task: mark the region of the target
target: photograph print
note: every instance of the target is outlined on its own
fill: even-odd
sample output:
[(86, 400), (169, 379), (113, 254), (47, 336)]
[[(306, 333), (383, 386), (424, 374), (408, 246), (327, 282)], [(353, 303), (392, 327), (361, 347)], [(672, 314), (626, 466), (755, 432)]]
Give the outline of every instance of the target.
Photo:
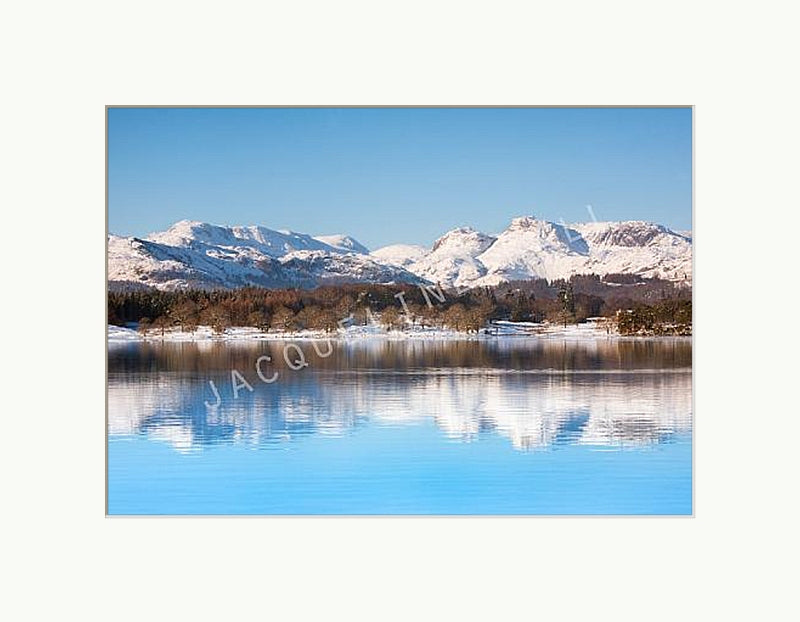
[(107, 255), (106, 513), (111, 516), (191, 515), (693, 516), (692, 280), (693, 276), (693, 107), (108, 107), (106, 113)]

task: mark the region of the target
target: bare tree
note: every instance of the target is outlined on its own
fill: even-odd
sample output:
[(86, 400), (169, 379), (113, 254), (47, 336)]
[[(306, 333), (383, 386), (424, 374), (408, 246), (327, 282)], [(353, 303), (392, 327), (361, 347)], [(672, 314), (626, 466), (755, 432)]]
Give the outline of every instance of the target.
[(147, 317), (143, 317), (139, 320), (137, 329), (141, 334), (146, 335), (152, 324), (151, 319)]
[(281, 305), (276, 308), (273, 313), (270, 324), (272, 328), (274, 328), (280, 331), (287, 331), (292, 330), (295, 326), (295, 313), (290, 309)]
[(196, 321), (198, 309), (196, 304), (192, 300), (187, 299), (170, 308), (168, 313), (173, 322), (179, 326), (182, 332), (193, 331), (196, 327), (197, 323)]
[(154, 319), (152, 323), (152, 328), (160, 330), (160, 334), (163, 338), (165, 334), (165, 329), (172, 325), (170, 320), (167, 316), (163, 315)]
[(448, 326), (457, 331), (465, 329), (467, 317), (466, 310), (461, 303), (456, 303), (449, 307), (444, 314), (444, 323)]
[(248, 314), (247, 324), (258, 329), (263, 332), (267, 332), (270, 327), (270, 322), (271, 318), (262, 310), (257, 309)]
[(210, 326), (215, 334), (220, 334), (224, 333), (225, 329), (231, 325), (230, 316), (228, 310), (220, 304), (215, 304), (205, 309), (203, 313), (202, 321), (206, 324)]
[(405, 324), (404, 319), (395, 307), (387, 307), (381, 314), (380, 322), (389, 330), (399, 330), (403, 328)]

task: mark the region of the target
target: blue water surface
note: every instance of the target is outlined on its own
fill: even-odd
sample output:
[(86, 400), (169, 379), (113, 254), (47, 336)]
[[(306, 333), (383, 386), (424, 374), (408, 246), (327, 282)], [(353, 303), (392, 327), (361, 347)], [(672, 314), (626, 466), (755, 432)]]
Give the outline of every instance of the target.
[[(309, 366), (297, 371), (280, 364), (282, 344), (130, 344), (109, 349), (108, 514), (192, 514), (359, 515), (394, 514), (684, 515), (692, 513), (691, 341), (685, 340), (651, 340), (647, 343), (611, 339), (596, 342), (534, 341), (419, 344), (400, 342), (338, 343), (333, 355), (322, 359), (305, 342)], [(280, 376), (271, 385), (261, 381), (253, 362), (267, 353)], [(241, 377), (253, 388), (241, 387), (234, 398), (233, 383)], [(210, 380), (221, 398), (217, 406)], [(231, 369), (242, 375), (232, 381)]]

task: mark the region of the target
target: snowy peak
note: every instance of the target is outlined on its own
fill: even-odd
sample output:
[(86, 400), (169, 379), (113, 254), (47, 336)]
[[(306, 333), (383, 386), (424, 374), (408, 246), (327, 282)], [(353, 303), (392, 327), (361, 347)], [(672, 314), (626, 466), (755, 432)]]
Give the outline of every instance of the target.
[(343, 234), (315, 236), (289, 231), (278, 231), (260, 226), (223, 226), (184, 219), (161, 233), (153, 233), (145, 239), (108, 236), (108, 273), (111, 286), (169, 289), (200, 288), (229, 288), (253, 285), (268, 287), (313, 287), (327, 283), (438, 283), (447, 287), (488, 286), (511, 280), (568, 278), (576, 274), (630, 273), (649, 278), (655, 277), (690, 284), (692, 277), (692, 234), (677, 233), (661, 225), (642, 221), (600, 222), (566, 225), (521, 215), (496, 237), (465, 226), (453, 229), (437, 239), (430, 250), (416, 245), (395, 244), (371, 252), (354, 238)]
[(549, 221), (539, 220), (532, 216), (523, 216), (525, 217), (514, 218), (508, 228), (497, 238), (504, 246), (509, 243), (523, 246), (527, 245), (532, 250), (561, 251), (567, 253), (576, 253), (584, 255), (588, 253), (588, 246), (586, 242), (578, 231), (561, 224), (553, 223)]
[(274, 230), (259, 226), (221, 226), (195, 221), (184, 220), (174, 224), (166, 231), (152, 234), (145, 239), (108, 236), (108, 259), (109, 281), (112, 287), (122, 289), (149, 287), (165, 290), (196, 288), (201, 289), (230, 288), (248, 286), (309, 288), (328, 283), (421, 283), (425, 281), (399, 266), (389, 265), (368, 256), (366, 248), (349, 236), (323, 236), (335, 245), (302, 233)]
[(539, 222), (534, 216), (530, 215), (518, 217), (512, 219), (511, 223), (508, 228), (510, 230), (525, 230), (535, 228), (538, 226)]
[(360, 254), (369, 254), (369, 249), (352, 237), (347, 235), (339, 234), (335, 234), (333, 235), (315, 236), (314, 239), (342, 252), (354, 252)]
[(198, 221), (182, 220), (172, 225), (165, 231), (152, 233), (145, 239), (155, 242), (177, 246), (188, 246), (194, 241), (207, 243), (230, 242), (233, 236), (226, 228)]
[(691, 241), (658, 224), (636, 221), (612, 223), (589, 223), (568, 226), (525, 216), (513, 219), (510, 225), (487, 251), (477, 258), (487, 271), (477, 284), (491, 285), (510, 280), (538, 278), (554, 279), (567, 278), (575, 274), (635, 273), (647, 277), (656, 277), (687, 282), (691, 277)]
[(468, 227), (462, 227), (450, 231), (436, 240), (430, 252), (409, 266), (409, 270), (428, 280), (445, 285), (466, 286), (484, 275), (486, 271), (484, 267), (476, 258), (495, 242), (495, 238)]
[(571, 276), (576, 273), (585, 262), (590, 252), (589, 246), (577, 230), (562, 225), (536, 219), (530, 215), (513, 219), (507, 229), (500, 234), (492, 245), (483, 253), (476, 258), (486, 270), (478, 285), (494, 285), (504, 281), (537, 278), (553, 279)]
[(233, 227), (231, 230), (236, 239), (245, 243), (250, 242), (256, 242), (268, 250), (274, 256), (281, 256), (287, 252), (298, 250), (332, 250), (329, 246), (308, 235), (291, 231), (276, 231), (259, 226), (248, 226), (244, 227)]
[(371, 256), (382, 262), (400, 266), (407, 267), (423, 258), (428, 252), (427, 248), (417, 245), (395, 244), (380, 248), (372, 252)]
[(283, 280), (280, 265), (273, 259), (264, 255), (259, 262), (242, 257), (232, 258), (221, 252), (204, 252), (184, 246), (173, 246), (153, 241), (109, 235), (108, 240), (108, 278), (111, 286), (125, 289), (152, 287), (165, 290), (195, 288), (200, 289), (228, 288), (255, 285), (270, 287), (278, 287)]
[(433, 245), (432, 250), (432, 254), (455, 254), (462, 255), (477, 256), (489, 247), (495, 241), (494, 237), (475, 230), (470, 227), (462, 227), (451, 230), (436, 240)]
[(666, 237), (675, 236), (685, 237), (657, 224), (641, 221), (594, 223), (575, 226), (582, 231), (584, 236), (596, 245), (624, 247), (645, 247)]
[(322, 250), (342, 252), (308, 235), (289, 231), (281, 232), (258, 226), (240, 226), (228, 227), (195, 221), (183, 220), (173, 225), (164, 232), (154, 233), (148, 236), (148, 240), (172, 246), (187, 247), (197, 247), (201, 245), (215, 246), (230, 249), (243, 249), (248, 248), (273, 257), (280, 257), (289, 252), (296, 250)]

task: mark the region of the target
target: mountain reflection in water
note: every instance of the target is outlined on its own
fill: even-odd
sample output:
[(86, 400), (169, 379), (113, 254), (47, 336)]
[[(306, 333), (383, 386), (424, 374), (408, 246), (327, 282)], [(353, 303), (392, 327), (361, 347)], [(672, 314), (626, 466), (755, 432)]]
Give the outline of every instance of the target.
[[(572, 341), (562, 339), (514, 338), (454, 341), (390, 340), (332, 341), (332, 355), (322, 358), (308, 341), (292, 341), (302, 352), (309, 366), (296, 371), (287, 366), (284, 350), (288, 342), (232, 343), (140, 343), (113, 345), (109, 348), (108, 429), (110, 437), (132, 436), (165, 441), (179, 451), (194, 451), (218, 444), (233, 444), (253, 449), (290, 448), (312, 434), (346, 436), (368, 423), (381, 426), (405, 426), (433, 421), (445, 437), (456, 442), (473, 442), (489, 436), (501, 436), (517, 450), (537, 450), (572, 445), (624, 448), (669, 443), (678, 435), (691, 433), (692, 415), (691, 339), (607, 339)], [(256, 361), (267, 354), (272, 360), (262, 368), (266, 375), (279, 374), (274, 384), (263, 383), (256, 371)], [(230, 370), (237, 370), (253, 389), (241, 388), (234, 399)], [(208, 408), (206, 402), (215, 402), (209, 380), (219, 389), (220, 406)], [(297, 350), (291, 348), (289, 362), (297, 359)], [(328, 345), (318, 347), (324, 355)]]

